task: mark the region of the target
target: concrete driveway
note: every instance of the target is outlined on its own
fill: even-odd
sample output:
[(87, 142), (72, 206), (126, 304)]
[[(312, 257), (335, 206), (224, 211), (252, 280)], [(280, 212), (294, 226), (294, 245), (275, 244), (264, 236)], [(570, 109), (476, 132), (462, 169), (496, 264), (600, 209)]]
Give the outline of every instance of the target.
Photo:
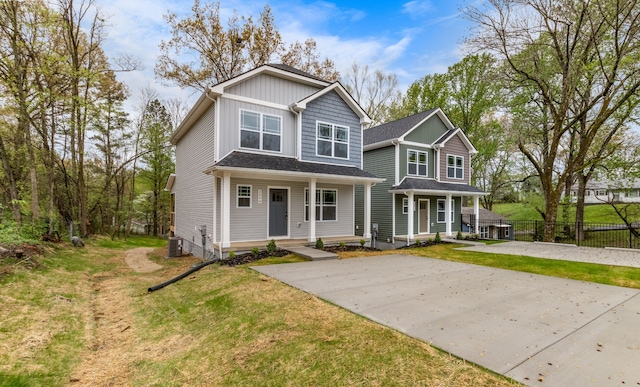
[(457, 356), (529, 385), (564, 386), (640, 385), (640, 290), (602, 285), (406, 255), (388, 255), (374, 257), (327, 261), (307, 262), (254, 267), (257, 271), (433, 345)]

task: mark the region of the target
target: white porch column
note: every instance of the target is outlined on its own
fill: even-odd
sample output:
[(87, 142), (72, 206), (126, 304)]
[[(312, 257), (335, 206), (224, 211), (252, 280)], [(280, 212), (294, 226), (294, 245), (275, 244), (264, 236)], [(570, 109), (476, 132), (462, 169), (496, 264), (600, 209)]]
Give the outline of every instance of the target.
[(214, 251), (213, 246), (217, 241), (218, 243), (217, 236), (217, 210), (216, 206), (217, 200), (218, 199), (216, 194), (217, 178), (216, 176), (212, 175), (213, 183), (213, 200), (212, 223), (211, 238), (212, 248)]
[(317, 179), (314, 178), (309, 180), (309, 216), (308, 223), (309, 227), (308, 234), (308, 242), (316, 242), (316, 187)]
[(451, 203), (452, 195), (450, 194), (446, 194), (445, 212), (446, 232), (446, 236), (452, 236), (452, 228), (451, 209)]
[(371, 183), (367, 182), (364, 186), (364, 223), (363, 238), (367, 239), (371, 238)]
[(407, 245), (409, 245), (411, 240), (414, 238), (414, 193), (409, 191), (408, 196), (408, 213), (407, 236)]
[(474, 214), (475, 218), (474, 231), (475, 234), (479, 234), (479, 196), (474, 196)]
[(222, 248), (230, 247), (230, 209), (231, 205), (230, 200), (231, 189), (230, 180), (231, 172), (224, 172), (222, 179), (221, 195), (222, 225), (221, 234), (221, 238)]

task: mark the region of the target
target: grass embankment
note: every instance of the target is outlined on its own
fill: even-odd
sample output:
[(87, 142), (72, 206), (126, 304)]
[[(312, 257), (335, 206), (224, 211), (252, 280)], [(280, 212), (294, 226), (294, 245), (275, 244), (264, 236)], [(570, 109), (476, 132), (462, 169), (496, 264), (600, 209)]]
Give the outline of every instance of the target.
[[(3, 318), (0, 322), (0, 386), (27, 385), (105, 384), (120, 385), (332, 385), (512, 385), (510, 381), (441, 352), (424, 343), (372, 322), (244, 267), (231, 268), (211, 265), (176, 283), (154, 293), (147, 293), (147, 288), (183, 272), (196, 260), (192, 258), (164, 260), (165, 247), (157, 248), (151, 258), (164, 267), (152, 273), (134, 273), (124, 263), (125, 250), (137, 246), (164, 246), (164, 241), (135, 238), (126, 243), (107, 240), (90, 241), (85, 249), (61, 248), (42, 260), (47, 267), (33, 270), (16, 271), (0, 281), (0, 294)], [(298, 261), (297, 257), (289, 256), (276, 262)]]
[[(522, 220), (531, 221), (536, 220), (543, 221), (542, 216), (532, 205), (524, 203), (499, 203), (493, 205), (493, 212), (497, 213), (504, 216), (510, 220)], [(584, 222), (589, 223), (609, 223), (620, 224), (622, 221), (609, 204), (598, 204), (596, 205), (589, 205), (585, 207)], [(570, 220), (575, 219), (575, 205), (569, 205), (568, 215)], [(557, 221), (564, 221), (563, 216), (562, 204), (558, 209)]]

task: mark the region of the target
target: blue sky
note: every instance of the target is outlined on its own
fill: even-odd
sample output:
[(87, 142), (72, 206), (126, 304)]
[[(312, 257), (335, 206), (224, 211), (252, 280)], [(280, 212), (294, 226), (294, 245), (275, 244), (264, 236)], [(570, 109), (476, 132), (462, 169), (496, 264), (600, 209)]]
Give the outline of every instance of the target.
[[(461, 42), (469, 31), (469, 23), (459, 17), (459, 8), (463, 1), (432, 0), (396, 1), (302, 1), (276, 0), (268, 2), (273, 11), (276, 24), (285, 42), (303, 41), (310, 36), (316, 40), (320, 54), (333, 59), (340, 73), (345, 73), (353, 62), (398, 75), (402, 93), (409, 84), (427, 74), (446, 71), (447, 67), (459, 61), (466, 53)], [(141, 60), (144, 67), (139, 71), (119, 74), (118, 78), (129, 86), (133, 99), (126, 105), (131, 106), (143, 87), (149, 86), (157, 90), (163, 98), (176, 96), (187, 99), (192, 103), (197, 98), (192, 92), (162, 85), (154, 76), (154, 67), (160, 41), (170, 39), (170, 31), (162, 17), (169, 10), (183, 16), (190, 11), (192, 0), (169, 1), (165, 0), (98, 0), (97, 4), (108, 17), (109, 24), (105, 50), (109, 56), (125, 53), (133, 54)], [(224, 22), (234, 9), (241, 15), (253, 15), (256, 19), (266, 3), (262, 1), (247, 0), (243, 1), (221, 1), (221, 14)]]

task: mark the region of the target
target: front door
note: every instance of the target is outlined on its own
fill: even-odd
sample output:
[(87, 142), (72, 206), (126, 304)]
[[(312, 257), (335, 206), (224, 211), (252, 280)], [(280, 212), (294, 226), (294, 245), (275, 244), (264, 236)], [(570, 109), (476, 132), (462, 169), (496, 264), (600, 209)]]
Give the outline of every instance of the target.
[(270, 189), (269, 192), (270, 199), (269, 208), (269, 236), (272, 237), (288, 235), (288, 212), (287, 189)]
[(419, 202), (418, 220), (419, 224), (419, 233), (423, 234), (424, 233), (429, 233), (430, 228), (429, 205), (429, 200), (420, 199)]

